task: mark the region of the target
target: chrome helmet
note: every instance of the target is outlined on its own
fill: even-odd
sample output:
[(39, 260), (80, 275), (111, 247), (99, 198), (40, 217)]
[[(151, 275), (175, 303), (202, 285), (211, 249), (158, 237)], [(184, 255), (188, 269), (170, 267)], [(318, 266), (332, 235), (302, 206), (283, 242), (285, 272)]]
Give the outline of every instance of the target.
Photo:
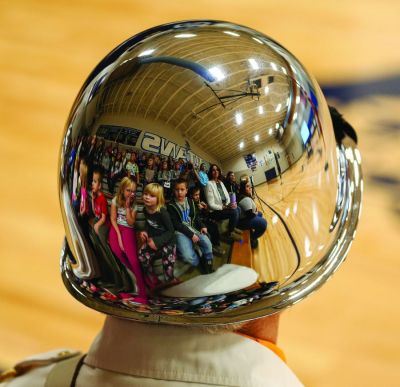
[[(360, 155), (354, 130), (335, 109), (329, 107), (316, 81), (293, 55), (270, 37), (249, 28), (222, 21), (185, 21), (158, 26), (133, 36), (110, 52), (95, 68), (84, 83), (71, 109), (61, 147), (59, 169), (59, 192), (66, 237), (61, 258), (62, 278), (69, 292), (82, 303), (103, 313), (134, 320), (163, 323), (196, 325), (237, 323), (273, 314), (299, 301), (322, 285), (344, 260), (354, 237), (361, 207), (362, 180)], [(266, 228), (260, 236), (253, 226), (243, 226), (242, 220), (251, 213), (261, 219)], [(179, 231), (183, 223), (197, 237), (194, 242)], [(183, 213), (189, 212), (189, 218), (179, 219), (179, 199)], [(197, 241), (200, 237), (208, 240), (208, 250)], [(183, 187), (183, 196), (178, 199), (176, 186)], [(246, 209), (241, 203), (244, 198), (251, 207)], [(178, 244), (183, 234), (188, 244)]]

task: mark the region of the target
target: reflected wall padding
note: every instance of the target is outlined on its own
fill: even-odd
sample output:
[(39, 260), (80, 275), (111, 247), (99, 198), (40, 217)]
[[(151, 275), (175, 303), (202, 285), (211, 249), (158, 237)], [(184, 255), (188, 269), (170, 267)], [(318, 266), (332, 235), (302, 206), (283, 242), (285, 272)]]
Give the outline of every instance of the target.
[(247, 267), (252, 267), (252, 257), (253, 255), (251, 247), (250, 238), (250, 234), (249, 230), (244, 230), (242, 236), (242, 241), (235, 241), (233, 245), (230, 263)]

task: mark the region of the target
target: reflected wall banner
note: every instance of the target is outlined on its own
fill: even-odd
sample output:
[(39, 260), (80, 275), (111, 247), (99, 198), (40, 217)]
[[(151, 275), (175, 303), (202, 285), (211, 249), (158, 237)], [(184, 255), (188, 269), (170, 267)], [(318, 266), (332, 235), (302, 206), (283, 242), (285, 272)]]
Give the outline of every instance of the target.
[(135, 35), (117, 47), (98, 64), (82, 86), (69, 114), (60, 153), (59, 174), (59, 194), (66, 236), (61, 256), (61, 270), (64, 284), (73, 296), (85, 305), (105, 313), (133, 320), (175, 324), (209, 325), (242, 322), (275, 313), (299, 301), (322, 285), (345, 259), (356, 230), (361, 204), (362, 183), (361, 161), (355, 140), (345, 135), (337, 138), (326, 101), (316, 81), (290, 52), (266, 35), (246, 27), (219, 21), (189, 21), (158, 26)]

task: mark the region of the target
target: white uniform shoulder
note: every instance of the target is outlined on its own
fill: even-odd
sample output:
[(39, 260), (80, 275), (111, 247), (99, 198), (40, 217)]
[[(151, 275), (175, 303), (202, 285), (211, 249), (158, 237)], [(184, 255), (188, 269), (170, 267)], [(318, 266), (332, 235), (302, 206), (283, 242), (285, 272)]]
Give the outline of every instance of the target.
[(0, 376), (0, 387), (21, 387), (25, 386), (34, 387), (45, 386), (49, 375), (56, 364), (61, 364), (64, 360), (73, 359), (79, 360), (82, 354), (78, 351), (70, 349), (63, 348), (44, 353), (33, 355), (16, 364), (13, 368), (4, 372)]

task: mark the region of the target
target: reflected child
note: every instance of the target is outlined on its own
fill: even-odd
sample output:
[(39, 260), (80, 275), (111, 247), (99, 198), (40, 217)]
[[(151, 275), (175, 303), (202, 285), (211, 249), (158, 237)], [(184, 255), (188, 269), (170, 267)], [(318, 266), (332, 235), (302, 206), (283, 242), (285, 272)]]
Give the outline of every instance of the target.
[(87, 184), (88, 167), (86, 162), (85, 159), (81, 159), (79, 168), (80, 192), (80, 207), (79, 212), (80, 216), (84, 217), (88, 215), (89, 213), (88, 201)]
[(126, 176), (121, 181), (116, 195), (113, 199), (111, 205), (111, 222), (112, 226), (109, 235), (109, 242), (113, 252), (127, 268), (131, 270), (135, 276), (138, 290), (138, 296), (133, 298), (128, 293), (120, 293), (120, 297), (124, 299), (130, 298), (135, 302), (146, 304), (147, 300), (145, 285), (139, 261), (137, 255), (136, 233), (134, 227), (136, 219), (136, 207), (135, 203), (136, 183)]
[(181, 178), (176, 181), (174, 189), (174, 200), (167, 206), (176, 232), (177, 247), (179, 256), (186, 262), (194, 266), (199, 266), (200, 260), (196, 246), (200, 249), (202, 257), (201, 268), (203, 273), (212, 273), (213, 260), (212, 245), (207, 235), (208, 230), (203, 222), (201, 221), (197, 207), (192, 199), (187, 199), (188, 188), (187, 181)]
[(106, 247), (109, 228), (109, 225), (107, 221), (108, 213), (108, 204), (106, 199), (104, 195), (101, 190), (103, 177), (102, 172), (98, 169), (93, 170), (92, 185), (92, 198), (91, 202), (92, 206), (92, 211), (94, 215), (94, 222), (93, 227), (95, 232), (99, 238), (104, 247), (105, 245)]
[(158, 278), (154, 273), (153, 265), (155, 260), (161, 258), (165, 281), (171, 284), (179, 282), (174, 278), (174, 267), (176, 259), (176, 246), (175, 241), (174, 228), (167, 210), (164, 206), (165, 202), (163, 191), (163, 187), (156, 183), (150, 183), (144, 189), (143, 195), (144, 207), (144, 213), (146, 221), (145, 231), (140, 232), (140, 238), (143, 244), (139, 251), (138, 257), (144, 270), (146, 283), (152, 290), (161, 284)]

